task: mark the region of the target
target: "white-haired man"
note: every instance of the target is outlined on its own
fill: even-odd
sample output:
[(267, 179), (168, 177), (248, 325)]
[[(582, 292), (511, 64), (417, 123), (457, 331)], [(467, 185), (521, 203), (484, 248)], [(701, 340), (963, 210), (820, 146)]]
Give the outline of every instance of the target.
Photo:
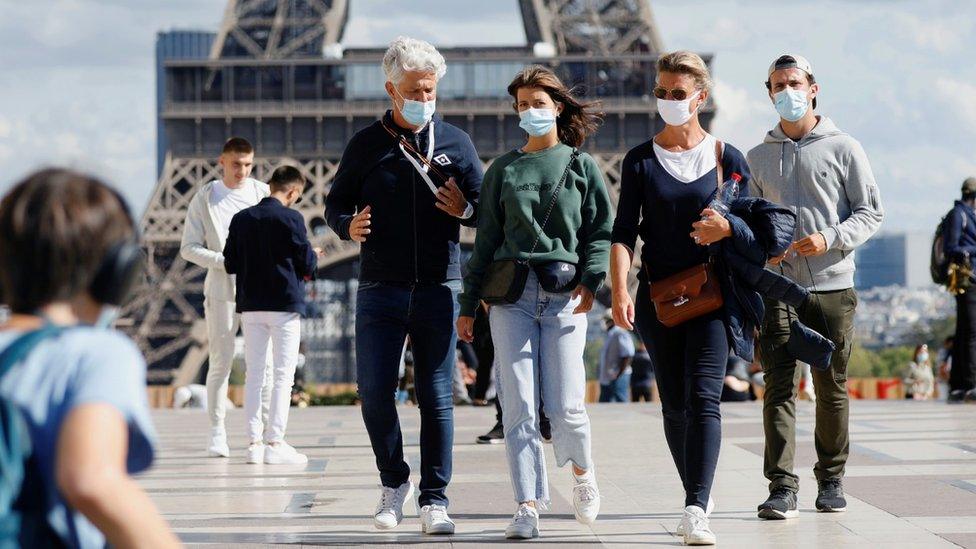
[(447, 72), (444, 59), (431, 44), (400, 36), (391, 44), (382, 61), (392, 107), (381, 119), (355, 134), (347, 145), (326, 201), (326, 220), (341, 238), (362, 243), (356, 317), (357, 380), (364, 418), (381, 478), (382, 495), (373, 520), (378, 529), (392, 529), (402, 521), (402, 504), (411, 497), (410, 468), (404, 459), (402, 436), (395, 403), (400, 358), (406, 336), (410, 338), (415, 368), (415, 388), (421, 416), (420, 448), (421, 466), (420, 497), (422, 531), (429, 534), (453, 534), (454, 525), (447, 513), (446, 489), (452, 472), (453, 414), (452, 382), (455, 366), (457, 299), (461, 284), (459, 239), (460, 225), (474, 227), (483, 168), (468, 134), (434, 116), (437, 81)]

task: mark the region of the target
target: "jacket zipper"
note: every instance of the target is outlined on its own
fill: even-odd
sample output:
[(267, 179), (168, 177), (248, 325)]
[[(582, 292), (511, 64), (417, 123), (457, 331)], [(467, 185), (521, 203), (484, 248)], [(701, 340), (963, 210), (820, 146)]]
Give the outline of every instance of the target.
[[(417, 175), (415, 170), (411, 170), (412, 179), (412, 183), (411, 187), (412, 191), (413, 205), (412, 213), (413, 217), (414, 241), (414, 282), (419, 283), (419, 260), (417, 220), (417, 214), (416, 210), (417, 206), (416, 193), (416, 189), (417, 185), (416, 180)], [(421, 151), (419, 133), (415, 133), (414, 138), (415, 144), (417, 151)]]

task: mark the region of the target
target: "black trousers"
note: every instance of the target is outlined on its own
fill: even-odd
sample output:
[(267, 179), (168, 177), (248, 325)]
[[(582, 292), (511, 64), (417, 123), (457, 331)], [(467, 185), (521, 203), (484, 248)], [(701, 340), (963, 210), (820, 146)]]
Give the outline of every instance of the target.
[(635, 309), (636, 326), (643, 340), (652, 352), (655, 375), (661, 401), (666, 439), (686, 493), (685, 505), (696, 505), (706, 510), (721, 445), (721, 425), (720, 400), (730, 348), (722, 309), (693, 319), (673, 328), (664, 327), (658, 320), (649, 296), (648, 284), (640, 283)]
[(952, 362), (949, 378), (949, 392), (960, 390), (967, 391), (976, 387), (976, 286), (963, 294), (956, 296), (957, 314), (955, 337)]

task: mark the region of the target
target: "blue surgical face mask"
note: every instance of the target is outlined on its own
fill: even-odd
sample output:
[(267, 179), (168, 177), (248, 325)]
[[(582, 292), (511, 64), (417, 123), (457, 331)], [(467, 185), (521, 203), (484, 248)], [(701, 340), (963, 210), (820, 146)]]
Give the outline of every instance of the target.
[(530, 108), (519, 112), (520, 120), (520, 127), (532, 136), (539, 137), (548, 134), (556, 123), (557, 116), (554, 110), (549, 108), (538, 109), (534, 108)]
[(775, 108), (779, 115), (784, 119), (791, 122), (795, 122), (801, 119), (806, 114), (809, 107), (809, 102), (807, 98), (807, 91), (787, 88), (773, 95)]
[(403, 105), (400, 109), (403, 118), (410, 124), (414, 126), (421, 127), (427, 124), (432, 118), (436, 108), (436, 100), (434, 99), (424, 102), (414, 100), (406, 99), (394, 85), (394, 89), (403, 101)]

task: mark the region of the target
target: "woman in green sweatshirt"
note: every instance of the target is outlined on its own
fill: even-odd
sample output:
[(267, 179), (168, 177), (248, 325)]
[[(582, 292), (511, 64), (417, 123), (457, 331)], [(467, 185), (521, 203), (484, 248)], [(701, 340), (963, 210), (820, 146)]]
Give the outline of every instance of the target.
[(612, 210), (602, 175), (593, 158), (577, 149), (596, 128), (602, 115), (592, 112), (594, 105), (580, 103), (551, 70), (534, 65), (523, 70), (507, 88), (528, 137), (526, 145), (497, 159), (486, 172), (483, 183), (477, 236), (460, 297), (459, 338), (471, 342), (474, 312), (480, 300), (486, 271), (494, 261), (525, 260), (530, 266), (527, 283), (516, 303), (492, 306), (490, 316), (509, 465), (518, 508), (505, 534), (509, 539), (538, 537), (538, 509), (549, 504), (549, 492), (538, 420), (540, 398), (551, 421), (555, 456), (560, 466), (573, 462), (575, 518), (585, 524), (593, 523), (598, 513), (600, 501), (591, 455), (590, 424), (584, 405), (586, 379), (583, 358), (588, 311), (608, 269)]

